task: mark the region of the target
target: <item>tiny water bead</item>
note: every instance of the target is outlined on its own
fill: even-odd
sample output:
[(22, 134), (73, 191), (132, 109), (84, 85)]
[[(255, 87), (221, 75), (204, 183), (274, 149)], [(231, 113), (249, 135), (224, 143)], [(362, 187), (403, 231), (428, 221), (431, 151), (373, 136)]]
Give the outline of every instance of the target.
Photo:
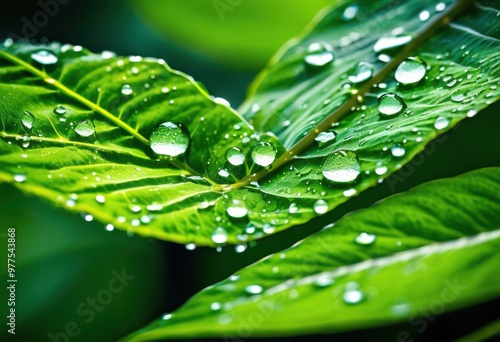
[(383, 117), (388, 118), (393, 117), (399, 114), (403, 111), (405, 107), (405, 103), (403, 99), (399, 96), (393, 93), (386, 93), (378, 98), (378, 108), (380, 113)]
[(358, 84), (366, 81), (372, 77), (374, 70), (373, 66), (371, 64), (363, 62), (360, 62), (355, 68), (353, 74), (348, 77), (349, 81), (353, 83)]
[(62, 115), (67, 113), (67, 109), (62, 105), (57, 105), (54, 109), (53, 111), (55, 114)]
[(395, 79), (399, 82), (406, 85), (413, 84), (420, 82), (425, 76), (427, 67), (425, 62), (421, 59), (417, 57), (409, 57), (398, 66), (395, 73)]
[(214, 243), (219, 244), (224, 244), (227, 240), (228, 235), (226, 230), (225, 229), (221, 227), (217, 227), (213, 232), (211, 238)]
[(449, 123), (449, 119), (443, 116), (439, 116), (435, 121), (434, 126), (436, 129), (441, 130), (442, 130), (448, 127)]
[(355, 237), (354, 242), (361, 245), (369, 245), (374, 243), (376, 239), (376, 235), (364, 232), (361, 233)]
[(273, 146), (269, 143), (258, 143), (251, 149), (251, 156), (253, 161), (258, 165), (265, 167), (271, 165), (274, 161), (277, 153)]
[(307, 54), (304, 59), (304, 63), (311, 68), (322, 68), (324, 67), (333, 61), (332, 47), (328, 44), (323, 42), (314, 42), (309, 45), (307, 50)]
[(391, 148), (391, 152), (394, 157), (403, 157), (406, 152), (405, 148), (399, 145), (396, 145)]
[(328, 206), (327, 202), (321, 199), (320, 199), (316, 201), (313, 206), (313, 209), (315, 213), (320, 215), (325, 214), (328, 210)]
[(325, 178), (334, 183), (350, 183), (355, 181), (358, 177), (361, 171), (359, 162), (357, 156), (353, 151), (348, 151), (342, 150), (333, 153), (327, 156), (324, 161), (322, 167), (322, 172)]
[(46, 50), (41, 50), (31, 54), (30, 57), (35, 61), (43, 65), (52, 65), (58, 62), (58, 58), (52, 53)]
[(237, 147), (232, 147), (228, 149), (226, 153), (226, 157), (229, 163), (234, 166), (238, 166), (243, 164), (245, 160), (245, 155), (241, 149)]
[(94, 134), (95, 132), (95, 127), (92, 121), (87, 119), (77, 124), (74, 128), (74, 130), (79, 136), (84, 137), (88, 137)]
[(344, 302), (345, 303), (351, 305), (357, 304), (363, 301), (364, 299), (364, 295), (360, 290), (356, 289), (350, 289), (345, 291), (342, 297)]
[(358, 6), (354, 4), (355, 5), (350, 5), (346, 7), (342, 14), (342, 19), (346, 21), (350, 21), (354, 19), (358, 13), (359, 8), (358, 7)]
[(132, 94), (133, 92), (133, 91), (130, 85), (128, 84), (126, 84), (122, 86), (121, 91), (122, 94), (128, 96)]
[(34, 121), (35, 121), (34, 115), (30, 112), (29, 111), (25, 111), (22, 115), (21, 118), (21, 122), (24, 127), (29, 130), (30, 129), (32, 129)]
[(236, 200), (236, 199), (231, 201), (226, 210), (227, 213), (230, 217), (235, 218), (241, 218), (245, 217), (248, 213), (248, 209), (244, 201)]
[(172, 157), (178, 156), (185, 153), (189, 146), (190, 140), (188, 132), (181, 124), (177, 124), (170, 122), (166, 122), (159, 125), (161, 126), (150, 135), (150, 147), (155, 153)]
[(102, 195), (96, 195), (95, 199), (98, 203), (103, 204), (105, 203), (105, 197)]

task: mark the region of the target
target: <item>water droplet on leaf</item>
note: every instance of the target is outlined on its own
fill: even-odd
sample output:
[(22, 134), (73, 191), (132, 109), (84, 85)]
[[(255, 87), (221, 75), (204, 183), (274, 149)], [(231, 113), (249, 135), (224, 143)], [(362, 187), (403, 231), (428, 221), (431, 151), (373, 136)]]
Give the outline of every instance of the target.
[(355, 153), (351, 151), (346, 151), (342, 150), (333, 153), (327, 156), (324, 161), (322, 167), (322, 172), (325, 178), (332, 182), (337, 183), (350, 183), (356, 180), (360, 173), (360, 166), (359, 162)]
[(399, 82), (406, 85), (411, 84), (417, 83), (423, 79), (426, 73), (426, 63), (421, 59), (417, 57), (409, 57), (398, 66), (395, 73), (395, 79)]
[(21, 118), (21, 122), (23, 126), (29, 130), (30, 129), (34, 126), (33, 125), (35, 119), (32, 113), (28, 111), (26, 111), (22, 114)]
[(30, 55), (33, 60), (43, 65), (52, 65), (58, 62), (58, 58), (52, 53), (48, 51), (44, 50), (43, 50), (32, 53), (31, 55)]
[(95, 132), (95, 127), (92, 121), (87, 119), (77, 124), (74, 128), (74, 130), (79, 136), (84, 137), (88, 137), (94, 134)]
[(379, 97), (378, 102), (378, 107), (380, 114), (384, 117), (388, 118), (392, 117), (401, 113), (405, 107), (405, 103), (403, 99), (399, 96), (393, 93), (386, 93)]
[(231, 217), (236, 218), (241, 218), (245, 217), (248, 213), (248, 209), (244, 201), (236, 200), (236, 199), (231, 201), (226, 210), (228, 215)]
[(238, 166), (243, 164), (245, 160), (245, 156), (243, 152), (240, 148), (236, 147), (232, 147), (228, 149), (226, 153), (226, 157), (229, 163), (235, 166)]
[(361, 62), (355, 67), (353, 75), (350, 75), (348, 78), (350, 82), (357, 84), (364, 82), (372, 77), (374, 69), (372, 65), (364, 62)]
[(324, 67), (333, 61), (332, 47), (329, 44), (321, 42), (314, 42), (309, 45), (307, 50), (307, 54), (304, 59), (306, 66), (313, 68), (320, 68)]
[(180, 124), (175, 124), (171, 122), (164, 122), (150, 136), (150, 144), (151, 148), (155, 153), (172, 157), (178, 156), (186, 152), (190, 142), (190, 138), (186, 129)]
[(269, 143), (258, 143), (251, 149), (251, 156), (253, 161), (258, 165), (265, 167), (271, 165), (274, 161), (277, 153), (273, 146)]
[(376, 239), (376, 235), (367, 233), (365, 232), (363, 232), (361, 233), (355, 237), (354, 242), (361, 245), (370, 245), (374, 243)]
[(133, 91), (130, 85), (128, 84), (126, 84), (122, 86), (121, 91), (122, 94), (128, 96), (132, 94), (133, 92)]
[(258, 285), (249, 285), (245, 287), (245, 291), (250, 294), (260, 294), (263, 290), (262, 286)]
[(314, 203), (313, 208), (315, 212), (316, 213), (321, 215), (322, 214), (326, 213), (328, 210), (328, 206), (327, 202), (321, 199), (319, 199)]
[(217, 244), (222, 244), (226, 242), (227, 240), (228, 235), (225, 229), (221, 227), (217, 227), (213, 232), (211, 237), (213, 242)]
[(60, 115), (66, 114), (67, 110), (66, 109), (63, 105), (57, 105), (54, 109), (53, 113)]
[(441, 130), (447, 128), (449, 124), (449, 119), (443, 116), (439, 116), (435, 121), (434, 126), (436, 129)]

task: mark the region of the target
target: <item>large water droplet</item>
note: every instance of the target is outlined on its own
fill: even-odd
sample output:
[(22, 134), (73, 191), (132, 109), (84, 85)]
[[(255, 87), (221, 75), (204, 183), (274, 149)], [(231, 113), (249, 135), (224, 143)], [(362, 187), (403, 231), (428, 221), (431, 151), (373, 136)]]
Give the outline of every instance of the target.
[(151, 148), (155, 153), (172, 157), (178, 156), (186, 152), (190, 142), (190, 138), (186, 129), (180, 124), (175, 124), (171, 122), (165, 122), (160, 125), (158, 129), (153, 132), (150, 137), (150, 144)]
[(328, 210), (328, 206), (327, 202), (321, 199), (320, 199), (316, 201), (313, 206), (313, 211), (314, 209), (315, 213), (320, 214), (320, 215), (326, 213)]
[(412, 40), (412, 37), (408, 35), (404, 36), (390, 37), (383, 37), (378, 40), (375, 44), (373, 48), (376, 53), (380, 53), (397, 48), (398, 48), (408, 43)]
[(344, 303), (352, 305), (357, 304), (363, 301), (364, 299), (364, 295), (361, 291), (356, 289), (351, 289), (353, 290), (348, 290), (344, 292), (343, 297), (342, 296)]
[(128, 84), (126, 84), (122, 86), (121, 91), (122, 94), (127, 96), (132, 94), (133, 92), (133, 91), (130, 85)]
[(52, 53), (48, 51), (44, 50), (43, 50), (32, 53), (31, 55), (30, 55), (33, 60), (41, 64), (46, 65), (50, 65), (54, 64), (58, 62), (58, 58)]
[(211, 238), (214, 243), (218, 244), (222, 244), (226, 242), (227, 240), (228, 235), (225, 229), (221, 227), (217, 227), (213, 232)]
[(378, 107), (380, 114), (384, 117), (389, 118), (399, 114), (403, 111), (405, 107), (405, 103), (403, 99), (399, 96), (393, 93), (386, 93), (379, 97), (378, 102)]
[(447, 128), (449, 124), (449, 119), (443, 116), (439, 116), (435, 121), (434, 126), (436, 129), (441, 130)]
[(307, 50), (307, 54), (304, 59), (306, 65), (311, 68), (321, 68), (327, 65), (333, 61), (332, 47), (328, 44), (323, 42), (314, 42), (309, 45)]
[(418, 57), (410, 57), (401, 63), (396, 70), (395, 75), (395, 79), (399, 82), (406, 85), (411, 84), (417, 83), (423, 79), (426, 73), (426, 63)]
[(245, 217), (248, 213), (248, 209), (244, 201), (236, 200), (236, 199), (231, 201), (226, 210), (228, 215), (233, 218), (241, 218)]
[(228, 149), (226, 153), (226, 157), (229, 163), (235, 166), (238, 166), (243, 164), (245, 160), (245, 156), (243, 152), (240, 148), (236, 147), (232, 147)]
[(74, 127), (74, 131), (80, 136), (84, 137), (88, 137), (94, 134), (95, 132), (95, 127), (92, 121), (87, 119), (79, 123)]
[(58, 105), (54, 108), (53, 112), (56, 114), (61, 115), (66, 114), (67, 110), (66, 109), (63, 105)]
[(353, 4), (346, 7), (342, 14), (342, 19), (346, 20), (344, 21), (349, 21), (353, 20), (356, 16), (359, 10), (357, 5)]
[(292, 202), (289, 207), (289, 213), (292, 214), (297, 212), (299, 208), (294, 202)]
[(396, 145), (392, 147), (391, 150), (392, 155), (396, 157), (400, 157), (404, 156), (405, 152), (405, 148), (399, 145)]
[(335, 183), (350, 183), (356, 180), (360, 173), (360, 166), (359, 162), (355, 153), (351, 151), (346, 151), (342, 150), (333, 153), (327, 156), (324, 161), (322, 167), (322, 172), (325, 178)]
[(373, 73), (374, 70), (372, 65), (364, 62), (361, 62), (355, 67), (353, 75), (350, 75), (348, 78), (350, 82), (357, 84), (364, 82), (372, 77)]
[(263, 290), (262, 286), (258, 285), (249, 285), (245, 287), (245, 291), (250, 294), (260, 294)]
[(265, 167), (271, 165), (274, 161), (277, 153), (273, 146), (269, 143), (258, 143), (252, 148), (251, 153), (252, 160), (258, 165)]
[(34, 126), (33, 125), (35, 119), (33, 115), (33, 114), (28, 111), (26, 111), (22, 114), (21, 118), (21, 122), (24, 127), (29, 130), (30, 129)]
[(14, 174), (13, 179), (14, 177), (14, 181), (21, 183), (25, 181), (27, 178), (27, 176), (23, 174)]
[(369, 245), (374, 243), (376, 239), (376, 235), (367, 233), (365, 232), (363, 232), (361, 233), (355, 237), (354, 242), (358, 244), (365, 245)]
[(316, 136), (315, 141), (319, 142), (320, 144), (324, 144), (332, 142), (335, 140), (336, 136), (335, 132), (331, 131), (324, 131), (326, 132), (321, 132)]

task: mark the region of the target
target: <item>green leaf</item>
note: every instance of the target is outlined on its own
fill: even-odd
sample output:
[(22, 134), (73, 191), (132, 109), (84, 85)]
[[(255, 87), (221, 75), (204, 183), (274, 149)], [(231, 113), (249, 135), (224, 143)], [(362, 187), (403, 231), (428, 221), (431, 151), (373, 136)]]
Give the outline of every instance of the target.
[[(407, 163), (433, 139), (500, 98), (498, 87), (500, 76), (498, 31), (494, 29), (498, 10), (478, 5), (469, 10), (470, 1), (461, 1), (438, 11), (433, 1), (414, 1), (392, 6), (380, 1), (360, 2), (352, 20), (345, 21), (353, 7), (344, 6), (328, 11), (309, 33), (284, 50), (260, 79), (259, 86), (242, 110), (253, 126), (220, 100), (212, 100), (200, 85), (187, 76), (172, 70), (162, 61), (151, 59), (110, 57), (109, 53), (93, 54), (81, 48), (64, 45), (39, 46), (6, 42), (0, 48), (0, 90), (4, 97), (0, 103), (0, 180), (13, 183), (24, 191), (41, 196), (56, 204), (131, 232), (177, 242), (204, 245), (242, 244), (305, 222), (334, 208), (356, 194), (379, 183)], [(191, 135), (187, 152), (171, 160), (160, 158), (149, 147), (149, 138), (163, 122), (181, 123)], [(377, 40), (397, 33), (402, 22), (413, 38), (402, 50), (392, 51), (392, 60), (386, 64), (377, 62), (373, 47)], [(424, 59), (428, 67), (425, 78), (416, 85), (403, 87), (394, 80), (394, 71), (409, 55)], [(334, 60), (323, 68), (310, 69), (304, 65), (305, 47), (317, 41), (328, 41), (334, 48)], [(395, 92), (406, 102), (403, 112), (390, 118), (382, 118), (376, 103), (379, 95)], [(358, 61), (374, 64), (374, 75), (356, 88), (343, 86)], [(267, 168), (256, 165), (251, 157), (253, 147), (268, 142), (276, 149), (276, 159)], [(245, 158), (243, 165), (234, 166), (227, 161), (226, 153), (232, 147), (242, 148)], [(318, 133), (332, 129), (338, 134), (333, 141), (317, 143)], [(445, 28), (444, 24), (464, 11), (468, 12)], [(418, 13), (429, 10), (430, 18), (423, 22)], [(57, 114), (57, 105), (66, 107), (66, 114)], [(371, 13), (372, 17), (361, 20), (363, 13)]]
[(157, 320), (125, 339), (131, 341), (196, 337), (248, 337), (289, 335), (340, 331), (380, 325), (411, 319), (414, 323), (418, 316), (448, 311), (500, 296), (498, 266), (499, 262), (500, 232), (500, 167), (474, 171), (454, 178), (426, 183), (406, 193), (393, 196), (367, 209), (350, 214), (285, 251), (270, 256), (242, 270), (225, 280), (203, 290), (176, 311)]
[(332, 0), (310, 0), (306, 2), (298, 0), (288, 0), (285, 6), (281, 0), (254, 0), (250, 1), (236, 0), (227, 1), (223, 0), (208, 1), (204, 0), (178, 1), (168, 1), (156, 0), (144, 1), (132, 0), (131, 2), (138, 12), (154, 29), (188, 49), (201, 53), (227, 65), (246, 68), (261, 68), (277, 50), (286, 41), (300, 32), (319, 10), (328, 5), (332, 5)]

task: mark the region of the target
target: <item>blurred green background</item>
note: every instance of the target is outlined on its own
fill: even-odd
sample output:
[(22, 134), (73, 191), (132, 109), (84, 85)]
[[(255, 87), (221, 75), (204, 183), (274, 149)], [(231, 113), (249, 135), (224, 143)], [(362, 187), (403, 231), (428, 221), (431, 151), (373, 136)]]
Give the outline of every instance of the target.
[[(421, 156), (422, 164), (403, 168), (400, 173), (412, 175), (391, 188), (388, 181), (341, 206), (332, 212), (288, 231), (265, 239), (238, 255), (230, 245), (220, 253), (206, 247), (187, 252), (184, 246), (132, 236), (120, 231), (107, 232), (100, 222), (85, 222), (80, 214), (71, 214), (60, 208), (53, 208), (39, 199), (25, 196), (10, 185), (0, 185), (0, 263), (6, 261), (6, 229), (11, 226), (17, 228), (17, 335), (13, 339), (2, 327), (0, 339), (18, 341), (50, 341), (48, 334), (62, 332), (69, 321), (75, 321), (82, 332), (68, 341), (112, 341), (144, 325), (165, 312), (174, 310), (197, 291), (228, 276), (237, 270), (271, 253), (287, 247), (350, 211), (365, 207), (387, 196), (433, 179), (454, 176), (480, 167), (500, 166), (500, 153), (496, 137), (499, 125), (498, 103), (445, 135), (443, 143), (433, 143)], [(112, 50), (121, 55), (141, 55), (165, 59), (169, 65), (190, 75), (204, 84), (212, 95), (226, 98), (235, 108), (243, 101), (246, 90), (252, 80), (282, 43), (298, 33), (328, 1), (229, 0), (225, 1), (200, 0), (180, 1), (167, 0), (129, 1), (66, 0), (44, 25), (35, 26), (33, 41), (49, 40), (82, 45), (93, 51)], [(498, 301), (491, 301), (468, 309), (439, 316), (422, 334), (407, 322), (385, 327), (336, 335), (335, 340), (396, 340), (399, 331), (408, 331), (415, 341), (441, 341), (459, 337), (485, 324), (497, 316)], [(38, 12), (44, 11), (39, 2), (4, 0), (0, 17), (0, 39), (14, 35), (23, 36), (27, 19), (31, 23)], [(80, 304), (108, 287), (113, 270), (122, 271), (136, 277), (87, 323), (76, 311)], [(6, 293), (3, 289), (0, 298), (1, 317), (7, 316)], [(331, 341), (333, 336), (315, 336), (315, 340)], [(306, 338), (283, 338), (287, 341), (312, 340)], [(3, 265), (0, 270), (3, 280), (7, 268)], [(57, 0), (41, 0), (45, 5)]]

